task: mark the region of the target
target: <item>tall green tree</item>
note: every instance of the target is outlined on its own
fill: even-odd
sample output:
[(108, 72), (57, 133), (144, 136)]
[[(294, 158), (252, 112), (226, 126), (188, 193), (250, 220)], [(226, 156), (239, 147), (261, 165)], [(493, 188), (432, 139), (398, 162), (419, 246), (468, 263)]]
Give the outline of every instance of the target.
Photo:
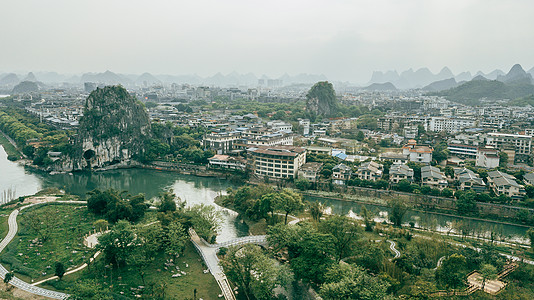
[(437, 268), (435, 276), (437, 281), (447, 288), (455, 288), (464, 287), (466, 280), (466, 258), (462, 255), (454, 253), (443, 261), (441, 266)]
[(131, 254), (135, 246), (134, 242), (135, 238), (134, 230), (128, 221), (120, 220), (112, 228), (109, 232), (105, 233), (98, 238), (99, 243), (97, 247), (104, 255), (106, 263), (110, 263), (115, 267), (125, 266), (129, 255)]
[(498, 273), (496, 267), (490, 264), (483, 264), (481, 270), (480, 268), (480, 273), (482, 277), (483, 281), (482, 286), (482, 290), (486, 289), (485, 288), (485, 285), (488, 280), (493, 280), (497, 279), (498, 275), (497, 277)]
[(389, 217), (390, 221), (393, 222), (394, 226), (400, 227), (402, 225), (402, 221), (405, 214), (407, 210), (407, 206), (406, 205), (402, 200), (398, 199), (394, 199), (389, 201), (390, 212)]
[(220, 263), (225, 273), (231, 281), (240, 287), (240, 291), (242, 291), (248, 299), (253, 299), (264, 300), (273, 299), (275, 295), (274, 290), (276, 286), (285, 286), (290, 280), (290, 273), (286, 266), (278, 266), (276, 261), (266, 256), (259, 246), (248, 244), (241, 247), (231, 247), (225, 257)]
[(285, 224), (287, 224), (287, 219), (289, 214), (295, 212), (302, 210), (304, 208), (304, 204), (302, 201), (302, 197), (299, 193), (292, 191), (288, 189), (284, 189), (275, 200), (274, 206), (277, 210), (282, 211), (285, 215)]
[(359, 237), (360, 229), (355, 221), (344, 216), (332, 215), (318, 225), (321, 233), (332, 235), (332, 245), (336, 259), (339, 262), (342, 258), (346, 257), (348, 253), (350, 253)]
[(378, 277), (367, 274), (363, 269), (357, 266), (348, 264), (335, 264), (330, 267), (325, 275), (325, 283), (321, 285), (319, 293), (323, 299), (327, 300), (364, 299), (386, 299), (390, 298), (387, 292), (389, 284)]

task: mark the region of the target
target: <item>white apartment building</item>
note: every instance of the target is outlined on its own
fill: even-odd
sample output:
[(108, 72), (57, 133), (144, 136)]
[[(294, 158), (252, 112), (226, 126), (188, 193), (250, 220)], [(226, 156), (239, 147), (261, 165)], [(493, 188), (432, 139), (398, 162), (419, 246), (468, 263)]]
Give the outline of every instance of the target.
[(429, 127), (429, 131), (455, 133), (467, 128), (471, 128), (476, 126), (477, 122), (473, 119), (461, 118), (436, 117), (432, 117), (430, 121)]
[(273, 121), (267, 122), (267, 126), (271, 128), (272, 132), (280, 132), (278, 131), (291, 132), (292, 130), (292, 124), (284, 122), (285, 121), (280, 121), (276, 120), (278, 121)]
[(429, 164), (432, 160), (432, 154), (433, 150), (431, 147), (427, 146), (420, 146), (416, 145), (416, 141), (414, 140), (409, 140), (407, 144), (403, 147), (403, 153), (404, 155), (408, 155), (409, 161)]
[(474, 158), (477, 156), (478, 146), (459, 144), (448, 144), (448, 149), (450, 153), (450, 154), (465, 157)]
[(476, 159), (476, 166), (491, 169), (495, 168), (499, 166), (500, 159), (498, 154), (498, 150), (497, 150), (493, 148), (480, 148), (477, 150)]
[(516, 155), (528, 155), (531, 153), (532, 141), (532, 136), (528, 135), (511, 134), (503, 133), (499, 133), (493, 132), (495, 133), (488, 133), (486, 139), (486, 144), (490, 146), (494, 147), (498, 149), (503, 149), (504, 146), (509, 145), (515, 146), (515, 151)]
[(222, 133), (214, 133), (206, 134), (203, 139), (203, 148), (213, 150), (218, 154), (224, 154), (234, 149), (234, 145), (240, 138), (240, 134), (237, 132), (226, 132)]
[(247, 149), (250, 160), (250, 164), (255, 174), (260, 177), (283, 178), (294, 178), (298, 175), (298, 170), (306, 161), (306, 151), (304, 148), (289, 146), (280, 146), (270, 147), (260, 146)]

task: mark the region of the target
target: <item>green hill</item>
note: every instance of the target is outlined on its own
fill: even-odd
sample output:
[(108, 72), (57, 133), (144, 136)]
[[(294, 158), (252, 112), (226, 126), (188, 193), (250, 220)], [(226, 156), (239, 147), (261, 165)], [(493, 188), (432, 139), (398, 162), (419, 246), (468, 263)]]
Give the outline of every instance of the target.
[(508, 84), (494, 80), (478, 80), (467, 82), (457, 87), (443, 91), (429, 94), (430, 95), (435, 95), (442, 96), (449, 100), (467, 105), (480, 105), (480, 99), (484, 98), (493, 100), (506, 99), (516, 99), (528, 96), (534, 94), (534, 85), (526, 82), (520, 82)]

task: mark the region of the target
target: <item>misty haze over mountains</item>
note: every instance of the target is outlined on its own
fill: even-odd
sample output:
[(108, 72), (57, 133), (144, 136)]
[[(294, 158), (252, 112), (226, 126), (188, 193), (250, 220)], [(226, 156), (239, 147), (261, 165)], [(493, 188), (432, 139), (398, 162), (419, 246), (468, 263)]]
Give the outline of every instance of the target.
[(12, 87), (24, 81), (39, 82), (46, 84), (60, 84), (65, 83), (74, 85), (89, 82), (100, 84), (120, 84), (127, 87), (132, 86), (140, 86), (167, 83), (219, 86), (221, 87), (236, 86), (247, 86), (251, 87), (260, 85), (271, 86), (276, 86), (298, 84), (312, 84), (319, 81), (324, 81), (328, 79), (323, 75), (307, 74), (290, 75), (285, 74), (277, 78), (271, 78), (265, 75), (258, 77), (252, 73), (242, 74), (235, 72), (226, 75), (219, 73), (209, 77), (203, 77), (196, 75), (155, 75), (148, 73), (144, 73), (140, 75), (115, 73), (108, 70), (102, 73), (85, 73), (81, 75), (71, 75), (59, 74), (55, 72), (31, 72), (27, 74), (4, 73), (0, 73), (0, 87)]
[[(203, 77), (196, 75), (156, 75), (146, 72), (140, 75), (115, 73), (108, 70), (101, 73), (86, 73), (79, 75), (69, 75), (52, 72), (30, 72), (26, 74), (0, 73), (0, 88), (10, 89), (22, 82), (36, 82), (41, 87), (48, 85), (56, 86), (64, 84), (75, 85), (82, 85), (86, 82), (109, 85), (114, 84), (120, 84), (126, 87), (145, 86), (174, 83), (181, 84), (204, 85), (224, 87), (236, 87), (240, 86), (251, 87), (263, 86), (276, 87), (300, 84), (311, 84), (321, 81), (329, 80), (326, 76), (313, 74), (301, 74), (292, 76), (287, 74), (277, 78), (273, 78), (263, 75), (259, 77), (252, 73), (243, 74), (235, 72), (227, 74), (217, 73), (213, 76)], [(457, 87), (466, 82), (481, 80), (496, 80), (507, 84), (516, 83), (533, 84), (532, 78), (534, 74), (534, 67), (527, 71), (517, 64), (512, 67), (508, 73), (497, 69), (486, 74), (480, 71), (474, 74), (468, 71), (455, 74), (447, 67), (442, 68), (440, 72), (434, 74), (427, 68), (421, 68), (417, 70), (409, 69), (400, 73), (396, 71), (388, 71), (384, 72), (378, 71), (373, 72), (371, 80), (361, 89), (379, 91), (391, 90), (420, 89), (430, 92), (437, 92)]]

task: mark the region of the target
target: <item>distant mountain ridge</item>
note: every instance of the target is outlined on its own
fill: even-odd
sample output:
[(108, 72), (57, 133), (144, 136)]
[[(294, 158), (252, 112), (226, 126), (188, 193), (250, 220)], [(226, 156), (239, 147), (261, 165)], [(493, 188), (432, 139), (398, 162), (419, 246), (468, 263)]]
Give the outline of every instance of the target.
[(362, 90), (375, 91), (396, 91), (397, 89), (391, 82), (387, 82), (385, 83), (374, 83), (366, 87), (362, 88)]
[(525, 83), (531, 81), (534, 76), (534, 67), (527, 72), (517, 63), (507, 74), (501, 70), (497, 69), (486, 74), (480, 71), (473, 75), (469, 72), (462, 72), (454, 75), (451, 70), (447, 67), (442, 68), (438, 73), (434, 74), (427, 68), (421, 68), (415, 71), (411, 68), (399, 74), (396, 70), (392, 70), (384, 72), (378, 71), (373, 72), (371, 79), (368, 83), (368, 85), (375, 83), (383, 83), (390, 82), (400, 89), (416, 89), (421, 88), (425, 90), (432, 90), (434, 87), (427, 87), (433, 83), (437, 83), (447, 79), (449, 83), (453, 83), (449, 79), (454, 79), (457, 83), (469, 81), (480, 75), (489, 80), (496, 80), (504, 82), (509, 82), (521, 80)]
[(442, 96), (449, 100), (468, 105), (479, 105), (481, 99), (498, 100), (505, 99), (514, 100), (530, 96), (534, 94), (534, 83), (531, 74), (526, 72), (518, 63), (512, 67), (508, 73), (500, 75), (496, 73), (492, 74), (497, 76), (497, 80), (491, 80), (481, 75), (477, 75), (472, 80), (455, 87), (445, 90), (437, 92), (431, 94)]

